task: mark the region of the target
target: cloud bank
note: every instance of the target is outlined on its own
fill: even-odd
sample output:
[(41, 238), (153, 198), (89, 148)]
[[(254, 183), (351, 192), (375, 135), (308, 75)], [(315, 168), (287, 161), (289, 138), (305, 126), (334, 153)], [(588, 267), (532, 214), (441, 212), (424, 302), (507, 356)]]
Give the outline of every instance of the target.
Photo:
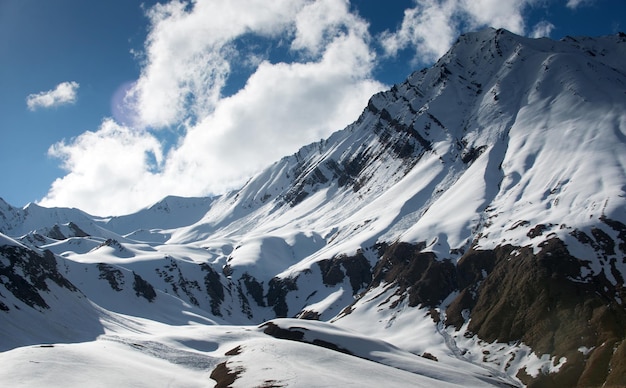
[(40, 108), (49, 108), (67, 104), (71, 104), (75, 103), (77, 96), (77, 91), (80, 85), (76, 82), (72, 81), (70, 82), (64, 82), (57, 85), (54, 89), (34, 94), (28, 95), (26, 99), (27, 106), (29, 110), (34, 111)]
[[(366, 22), (350, 11), (349, 3), (344, 0), (299, 1), (285, 0), (270, 2), (258, 0), (242, 0), (219, 2), (201, 0), (191, 3), (175, 1), (148, 10), (151, 28), (145, 45), (141, 75), (123, 99), (132, 113), (131, 125), (124, 125), (107, 118), (98, 130), (52, 146), (48, 154), (61, 160), (67, 174), (54, 182), (48, 194), (40, 203), (45, 206), (73, 206), (98, 215), (121, 214), (135, 211), (168, 195), (194, 196), (215, 194), (239, 187), (254, 173), (305, 144), (316, 141), (347, 125), (357, 118), (370, 96), (386, 87), (372, 78), (376, 55), (372, 47)], [(250, 67), (250, 75), (236, 93), (224, 97), (223, 91), (232, 74), (232, 68), (243, 63)], [(271, 61), (268, 51), (283, 50), (282, 61)], [(172, 142), (163, 140), (173, 133), (180, 135)], [(243, 39), (259, 42), (255, 45), (241, 45)]]
[[(461, 32), (489, 26), (502, 27), (521, 34), (527, 32), (523, 11), (540, 0), (415, 0), (414, 7), (406, 9), (399, 29), (371, 37), (368, 24), (351, 7), (348, 0), (266, 0), (192, 1), (173, 0), (164, 4), (158, 4), (148, 10), (149, 31), (141, 57), (140, 77), (124, 88), (124, 97), (114, 100), (124, 118), (104, 119), (98, 130), (52, 145), (48, 153), (61, 161), (68, 174), (56, 180), (40, 203), (45, 206), (73, 206), (98, 215), (116, 215), (136, 211), (168, 195), (199, 196), (218, 194), (240, 187), (251, 175), (304, 145), (326, 137), (356, 120), (372, 94), (388, 87), (373, 77), (378, 62), (377, 51), (390, 57), (405, 49), (414, 52), (414, 61), (427, 65), (444, 53)], [(533, 36), (548, 35), (554, 26), (545, 20), (530, 30)]]

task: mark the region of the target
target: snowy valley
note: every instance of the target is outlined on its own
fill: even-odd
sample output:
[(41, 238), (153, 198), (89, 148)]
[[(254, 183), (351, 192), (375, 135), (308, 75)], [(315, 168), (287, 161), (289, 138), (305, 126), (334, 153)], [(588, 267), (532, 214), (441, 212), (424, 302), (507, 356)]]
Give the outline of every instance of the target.
[(348, 127), (269, 166), (238, 190), (213, 198), (169, 197), (133, 215), (100, 218), (75, 209), (41, 207), (33, 203), (21, 209), (0, 201), (0, 378), (6, 386), (141, 386), (253, 387), (316, 386), (619, 386), (626, 382), (626, 35), (566, 38), (560, 41), (524, 38), (503, 30), (490, 29), (463, 35), (433, 67), (413, 73), (406, 81), (372, 97), (359, 118)]

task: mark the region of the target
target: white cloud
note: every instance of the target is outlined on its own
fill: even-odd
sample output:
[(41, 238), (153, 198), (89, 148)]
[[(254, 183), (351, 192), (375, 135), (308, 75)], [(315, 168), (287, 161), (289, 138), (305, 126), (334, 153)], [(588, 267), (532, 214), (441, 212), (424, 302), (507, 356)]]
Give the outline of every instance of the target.
[(71, 104), (75, 102), (79, 85), (77, 82), (72, 81), (70, 82), (64, 82), (57, 85), (54, 89), (34, 94), (27, 95), (26, 101), (28, 108), (33, 111), (39, 108), (49, 108), (67, 104)]
[(246, 34), (270, 37), (285, 34), (305, 0), (278, 0), (270, 2), (260, 0), (196, 1), (191, 5), (185, 2), (175, 0), (163, 5), (158, 4), (148, 12), (152, 27), (146, 42), (145, 63), (140, 76), (128, 99), (134, 103), (137, 116), (135, 123), (142, 126), (161, 127), (173, 125), (190, 116), (197, 118), (210, 114), (220, 99), (220, 93), (225, 84), (231, 70), (230, 60), (233, 53), (233, 40)]
[[(69, 142), (62, 141), (50, 147), (49, 154), (62, 160), (62, 167), (68, 171), (67, 175), (54, 181), (46, 197), (40, 203), (45, 206), (74, 206), (89, 212), (104, 214), (118, 214), (126, 212), (130, 209), (145, 206), (145, 201), (157, 201), (160, 197), (158, 175), (151, 172), (163, 161), (161, 146), (153, 136), (144, 131), (131, 130), (108, 119), (103, 122), (98, 131), (94, 132), (88, 131)], [(155, 190), (148, 190), (151, 186)]]
[(535, 0), (463, 0), (462, 3), (463, 10), (469, 15), (470, 28), (473, 29), (486, 26), (498, 28), (504, 28), (512, 32), (519, 34), (523, 34), (525, 29), (524, 19), (522, 15), (523, 9), (537, 1)]
[(575, 9), (579, 7), (580, 6), (588, 5), (592, 4), (595, 0), (568, 0), (566, 6), (571, 9)]
[[(305, 5), (295, 18), (295, 38), (291, 45), (292, 49), (299, 50), (303, 50), (313, 55), (318, 55), (324, 48), (328, 39), (336, 35), (342, 26), (349, 25), (353, 28), (365, 27), (363, 24), (358, 22), (355, 16), (349, 14), (348, 9), (349, 3), (345, 0), (319, 0)], [(360, 31), (362, 37), (365, 35), (366, 31)]]
[(386, 52), (391, 55), (396, 55), (398, 51), (412, 45), (415, 49), (422, 62), (429, 62), (441, 56), (449, 48), (451, 43), (456, 36), (457, 32), (452, 22), (457, 6), (457, 1), (452, 1), (425, 0), (416, 3), (416, 7), (405, 10), (404, 16), (400, 30), (394, 33), (386, 32), (382, 34), (381, 41)]
[(194, 187), (195, 192), (205, 192), (209, 189), (221, 191), (241, 185), (249, 175), (283, 156), (294, 152), (304, 144), (316, 141), (345, 126), (355, 119), (365, 106), (369, 97), (381, 89), (381, 85), (376, 82), (363, 78), (363, 73), (369, 71), (367, 49), (352, 41), (354, 37), (345, 37), (332, 43), (320, 61), (312, 63), (278, 64), (263, 63), (249, 80), (245, 88), (232, 97), (220, 101), (214, 113), (189, 130), (181, 146), (171, 153), (164, 175), (173, 177), (178, 171), (184, 171), (185, 187)]
[(401, 49), (412, 48), (415, 52), (415, 61), (422, 63), (432, 62), (446, 52), (459, 34), (465, 31), (478, 29), (486, 27), (503, 28), (519, 34), (525, 34), (525, 25), (523, 15), (524, 9), (536, 3), (539, 0), (415, 0), (415, 7), (406, 10), (400, 29), (392, 32), (387, 31), (380, 35), (381, 43), (387, 55), (395, 56)]
[[(42, 204), (48, 206), (74, 206), (95, 214), (121, 214), (137, 210), (169, 194), (187, 196), (208, 195), (239, 187), (253, 173), (306, 144), (327, 136), (356, 119), (370, 96), (385, 87), (371, 77), (375, 62), (366, 22), (350, 12), (347, 0), (296, 1), (235, 0), (224, 2), (198, 0), (191, 5), (177, 1), (155, 7), (149, 13), (152, 25), (145, 49), (145, 60), (140, 77), (126, 98), (135, 108), (135, 130), (106, 119), (96, 132), (88, 132), (71, 141), (58, 143), (49, 150), (51, 155), (61, 158), (69, 174), (55, 181)], [(256, 52), (239, 51), (238, 40), (245, 36), (256, 36), (278, 42), (289, 48), (293, 56), (291, 61), (274, 63), (261, 59)], [(227, 98), (220, 94), (234, 66), (239, 66), (243, 57), (248, 66), (256, 66), (242, 89)], [(159, 140), (161, 133), (149, 127), (183, 126), (184, 133), (166, 154)]]
[(540, 21), (540, 22), (536, 24), (533, 28), (532, 32), (530, 33), (530, 37), (534, 38), (549, 37), (552, 31), (555, 27), (552, 23), (545, 21)]

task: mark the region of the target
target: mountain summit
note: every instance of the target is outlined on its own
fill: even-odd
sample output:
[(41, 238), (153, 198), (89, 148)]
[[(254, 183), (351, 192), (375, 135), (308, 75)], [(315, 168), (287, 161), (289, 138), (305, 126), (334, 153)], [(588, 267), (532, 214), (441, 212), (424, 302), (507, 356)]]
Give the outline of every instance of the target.
[[(626, 385), (626, 288), (626, 34), (595, 38), (527, 39), (503, 30), (490, 29), (462, 36), (434, 66), (411, 74), (406, 81), (372, 97), (358, 120), (346, 128), (271, 165), (238, 190), (216, 198), (169, 198), (136, 214), (110, 218), (94, 217), (75, 209), (48, 209), (33, 205), (20, 210), (0, 201), (0, 315), (3, 321), (0, 359), (7, 360), (24, 345), (74, 342), (140, 344), (144, 356), (170, 361), (187, 351), (203, 357), (218, 383), (289, 385), (289, 373), (268, 359), (260, 363), (257, 351), (291, 352), (299, 379), (309, 375), (302, 349), (316, 345), (319, 357), (350, 357), (373, 364), (396, 385), (432, 386), (434, 379), (451, 385), (576, 386)], [(348, 358), (343, 372), (338, 365), (327, 365), (326, 373), (339, 380), (364, 366)], [(207, 324), (218, 342), (210, 346), (194, 337), (202, 332), (188, 322)], [(260, 325), (253, 334), (230, 334), (225, 325)], [(76, 315), (89, 322), (78, 328), (72, 321)], [(363, 385), (380, 383), (363, 375)], [(50, 330), (32, 331), (48, 321)], [(183, 361), (175, 368), (189, 368)]]

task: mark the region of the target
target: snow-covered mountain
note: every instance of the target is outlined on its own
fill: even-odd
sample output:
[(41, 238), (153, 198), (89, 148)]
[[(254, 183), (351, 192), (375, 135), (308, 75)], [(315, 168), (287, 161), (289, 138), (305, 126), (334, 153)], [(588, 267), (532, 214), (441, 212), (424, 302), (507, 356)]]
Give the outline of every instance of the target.
[[(279, 161), (248, 181), (242, 189), (214, 198), (168, 198), (143, 211), (123, 217), (94, 217), (76, 209), (49, 209), (31, 204), (20, 210), (0, 200), (0, 359), (2, 382), (34, 384), (55, 383), (71, 360), (85, 360), (71, 369), (77, 378), (62, 385), (77, 385), (90, 377), (110, 384), (220, 386), (378, 386), (391, 383), (397, 386), (577, 386), (626, 385), (626, 198), (626, 34), (596, 38), (530, 39), (492, 28), (462, 36), (434, 66), (412, 74), (405, 82), (372, 97), (359, 119), (346, 128)], [(19, 374), (12, 368), (26, 360), (33, 362)], [(40, 373), (53, 356), (59, 362)]]

